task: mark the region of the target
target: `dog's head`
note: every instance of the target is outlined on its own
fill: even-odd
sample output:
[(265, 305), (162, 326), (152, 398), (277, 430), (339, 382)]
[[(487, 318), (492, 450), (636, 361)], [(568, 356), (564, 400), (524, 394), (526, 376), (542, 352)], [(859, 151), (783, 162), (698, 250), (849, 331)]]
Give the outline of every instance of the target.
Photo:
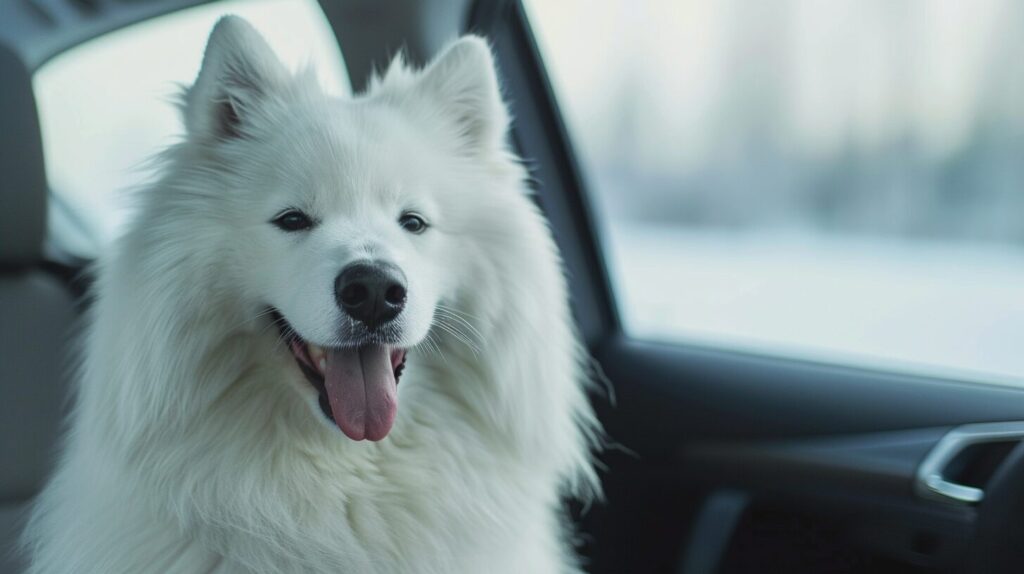
[(243, 286), (235, 296), (250, 308), (273, 317), (309, 385), (304, 388), (312, 407), (353, 439), (381, 440), (391, 429), (397, 410), (397, 386), (407, 350), (425, 340), (439, 311), (461, 285), (472, 285), (471, 268), (464, 263), (473, 249), (462, 230), (487, 226), (486, 192), (497, 166), (509, 163), (504, 142), (507, 122), (488, 46), (477, 37), (458, 40), (422, 71), (410, 71), (399, 61), (362, 96), (338, 99), (323, 94), (310, 74), (292, 75), (285, 69), (259, 34), (240, 18), (221, 19), (211, 35), (198, 79), (185, 95), (184, 112), (188, 145), (205, 185), (215, 186), (221, 198), (205, 217), (219, 218), (231, 233), (227, 274)]

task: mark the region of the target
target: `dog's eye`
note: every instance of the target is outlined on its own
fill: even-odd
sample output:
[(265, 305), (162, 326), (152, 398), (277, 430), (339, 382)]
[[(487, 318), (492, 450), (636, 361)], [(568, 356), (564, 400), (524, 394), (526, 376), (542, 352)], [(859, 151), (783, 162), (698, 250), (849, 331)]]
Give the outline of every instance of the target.
[(419, 234), (426, 230), (428, 226), (424, 219), (416, 213), (405, 213), (399, 219), (399, 223), (402, 228), (412, 233)]
[(276, 217), (270, 222), (280, 229), (287, 232), (294, 232), (307, 230), (313, 228), (313, 222), (311, 218), (299, 210), (289, 209)]

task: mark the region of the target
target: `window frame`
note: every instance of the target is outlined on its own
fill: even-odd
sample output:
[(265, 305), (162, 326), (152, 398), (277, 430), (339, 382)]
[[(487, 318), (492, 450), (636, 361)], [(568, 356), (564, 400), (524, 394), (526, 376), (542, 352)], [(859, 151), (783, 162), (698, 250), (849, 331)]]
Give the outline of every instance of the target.
[(529, 170), (538, 201), (548, 219), (564, 260), (574, 314), (584, 340), (592, 346), (606, 339), (625, 337), (616, 297), (597, 228), (595, 214), (584, 173), (579, 165), (537, 42), (530, 26), (524, 5), (518, 0), (501, 0), (492, 2), (476, 1), (470, 11), (467, 28), (490, 39), (504, 80), (503, 91), (515, 118), (512, 136), (513, 142)]

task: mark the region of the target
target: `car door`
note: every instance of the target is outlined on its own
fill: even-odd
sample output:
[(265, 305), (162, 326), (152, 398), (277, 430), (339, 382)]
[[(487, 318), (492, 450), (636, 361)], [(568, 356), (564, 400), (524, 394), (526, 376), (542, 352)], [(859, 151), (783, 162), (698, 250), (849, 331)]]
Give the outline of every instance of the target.
[[(580, 328), (613, 393), (594, 396), (610, 441), (601, 458), (606, 501), (578, 511), (586, 532), (581, 542), (591, 572), (947, 572), (968, 569), (975, 523), (986, 486), (1019, 442), (1024, 405), (1021, 387), (1021, 217), (1000, 215), (1021, 201), (1020, 106), (1006, 103), (1022, 77), (1005, 66), (1020, 50), (1009, 40), (1021, 24), (1021, 9), (1008, 1), (966, 6), (845, 2), (825, 7), (808, 3), (605, 3), (477, 2), (468, 27), (492, 38), (515, 119), (515, 141), (536, 178), (538, 195), (565, 257)], [(974, 54), (950, 64), (950, 53)]]

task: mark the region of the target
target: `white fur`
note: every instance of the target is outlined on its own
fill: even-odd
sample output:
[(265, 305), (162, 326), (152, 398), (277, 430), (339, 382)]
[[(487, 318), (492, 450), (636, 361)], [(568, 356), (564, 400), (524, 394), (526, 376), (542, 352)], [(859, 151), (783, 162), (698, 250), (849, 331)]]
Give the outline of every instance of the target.
[[(570, 321), (565, 281), (550, 231), (525, 191), (524, 171), (505, 146), (507, 119), (487, 44), (475, 37), (461, 38), (421, 72), (397, 62), (364, 94), (344, 101), (325, 97), (309, 74), (290, 75), (248, 23), (229, 16), (212, 33), (200, 77), (184, 98), (186, 140), (165, 153), (162, 179), (141, 193), (138, 212), (130, 228), (100, 263), (77, 400), (59, 469), (38, 500), (25, 538), (34, 574), (84, 573), (573, 572), (578, 569), (564, 517), (563, 498), (597, 492), (589, 454), (599, 431), (585, 395), (584, 357)], [(275, 305), (306, 339), (327, 344), (344, 343), (331, 280), (347, 262), (364, 257), (392, 260), (408, 274), (410, 295), (401, 337), (412, 348), (399, 388), (398, 419), (383, 442), (353, 442), (329, 424), (315, 406), (315, 396), (263, 310)], [(288, 206), (303, 207), (321, 222), (310, 232), (288, 235), (267, 222)], [(424, 213), (433, 226), (421, 235), (410, 235), (395, 223), (402, 209)], [(218, 133), (226, 104), (240, 117), (238, 138)]]

